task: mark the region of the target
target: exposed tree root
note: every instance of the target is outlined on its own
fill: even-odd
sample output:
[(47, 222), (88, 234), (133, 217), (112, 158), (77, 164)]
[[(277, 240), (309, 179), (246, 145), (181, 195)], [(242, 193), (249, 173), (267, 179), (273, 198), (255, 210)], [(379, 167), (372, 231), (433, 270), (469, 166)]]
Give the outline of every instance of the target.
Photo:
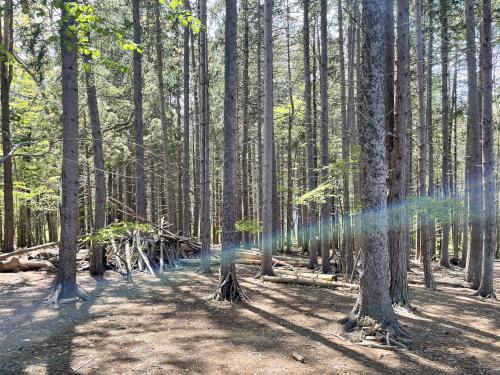
[(482, 297), (484, 299), (488, 299), (497, 300), (497, 297), (495, 291), (490, 291), (482, 289), (478, 289), (473, 295), (474, 296)]
[(217, 301), (237, 302), (240, 301), (249, 301), (249, 299), (239, 284), (233, 272), (228, 272), (223, 280), (222, 278), (215, 292), (210, 299)]
[(71, 303), (76, 302), (79, 300), (85, 301), (89, 299), (89, 295), (87, 292), (77, 285), (76, 284), (74, 295), (64, 296), (62, 295), (63, 287), (62, 283), (57, 283), (52, 290), (49, 295), (44, 301), (44, 304), (50, 305), (54, 305)]
[(340, 321), (344, 325), (344, 329), (353, 334), (353, 341), (354, 341), (364, 346), (376, 345), (373, 347), (378, 347), (379, 345), (394, 346), (404, 349), (408, 349), (411, 343), (410, 332), (401, 325), (396, 320), (388, 322), (379, 322), (368, 316), (359, 317), (356, 311), (359, 307), (355, 306), (355, 308), (349, 316)]

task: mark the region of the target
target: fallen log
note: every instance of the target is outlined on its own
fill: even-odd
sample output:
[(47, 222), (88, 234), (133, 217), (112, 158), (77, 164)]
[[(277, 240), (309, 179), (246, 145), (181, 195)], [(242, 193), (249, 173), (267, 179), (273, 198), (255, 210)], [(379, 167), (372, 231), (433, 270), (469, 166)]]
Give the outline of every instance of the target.
[(287, 270), (275, 269), (274, 272), (276, 275), (285, 277), (306, 278), (318, 280), (330, 281), (328, 282), (334, 281), (334, 275), (330, 274), (322, 274), (310, 272), (296, 272), (289, 270)]
[(0, 261), (0, 272), (32, 271), (44, 269), (50, 271), (55, 271), (56, 269), (52, 263), (48, 261), (40, 260), (28, 260), (20, 259), (16, 257), (12, 257), (12, 258), (6, 261)]
[(58, 242), (50, 242), (52, 243), (48, 243), (28, 248), (17, 250), (13, 252), (2, 254), (0, 256), (0, 261), (7, 259), (14, 256), (25, 254), (30, 252), (35, 251), (49, 247), (51, 247), (58, 246)]
[(346, 288), (357, 289), (359, 285), (342, 282), (333, 282), (322, 280), (308, 278), (298, 277), (289, 277), (267, 276), (263, 276), (261, 280), (275, 283), (292, 284), (304, 285), (309, 286), (315, 286), (331, 288), (338, 288), (342, 287)]

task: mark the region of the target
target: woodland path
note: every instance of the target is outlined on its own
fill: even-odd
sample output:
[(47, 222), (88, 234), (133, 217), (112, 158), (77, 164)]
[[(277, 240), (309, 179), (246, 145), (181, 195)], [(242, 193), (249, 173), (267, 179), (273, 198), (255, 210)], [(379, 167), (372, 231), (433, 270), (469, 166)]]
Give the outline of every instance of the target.
[[(0, 374), (152, 374), (203, 373), (236, 374), (463, 374), (500, 374), (500, 302), (481, 301), (471, 295), (471, 290), (451, 286), (461, 283), (461, 268), (435, 269), (439, 292), (426, 291), (421, 283), (411, 283), (411, 290), (417, 310), (414, 314), (398, 312), (403, 324), (413, 331), (415, 340), (411, 351), (395, 351), (363, 347), (341, 340), (342, 329), (336, 321), (350, 311), (356, 296), (355, 292), (266, 283), (252, 277), (258, 268), (238, 265), (241, 283), (252, 300), (249, 304), (228, 305), (209, 302), (203, 299), (216, 288), (217, 276), (200, 276), (190, 269), (167, 273), (161, 281), (145, 274), (135, 275), (134, 284), (129, 285), (116, 273), (108, 272), (104, 281), (97, 282), (85, 273), (78, 274), (81, 285), (92, 294), (91, 300), (74, 306), (64, 305), (59, 310), (42, 305), (42, 299), (47, 295), (53, 276), (42, 271), (0, 275)], [(500, 288), (500, 262), (495, 262), (496, 288)], [(422, 280), (421, 268), (409, 274), (411, 280)], [(296, 362), (291, 355), (294, 351), (305, 357), (305, 363)]]

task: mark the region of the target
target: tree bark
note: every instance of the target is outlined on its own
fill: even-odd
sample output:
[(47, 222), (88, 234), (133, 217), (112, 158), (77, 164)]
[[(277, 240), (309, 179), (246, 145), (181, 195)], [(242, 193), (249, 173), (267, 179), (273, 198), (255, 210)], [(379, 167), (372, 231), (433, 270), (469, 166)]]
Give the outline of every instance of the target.
[(295, 115), (295, 109), (293, 96), (291, 64), (290, 39), (290, 8), (287, 0), (286, 6), (287, 6), (286, 30), (287, 36), (287, 67), (288, 89), (290, 108), (288, 116), (287, 147), (287, 193), (286, 216), (286, 253), (290, 253), (292, 246), (293, 213), (293, 192), (292, 169), (292, 132), (293, 122)]
[(263, 214), (262, 253), (262, 257), (261, 270), (263, 275), (272, 275), (272, 255), (274, 244), (276, 240), (276, 233), (274, 233), (273, 206), (273, 137), (274, 130), (273, 125), (273, 54), (272, 31), (272, 18), (273, 0), (265, 0), (264, 5), (264, 121), (263, 144), (263, 205), (262, 210)]
[[(248, 160), (249, 150), (249, 136), (248, 132), (249, 128), (249, 35), (248, 12), (248, 0), (242, 0), (243, 8), (244, 28), (243, 45), (243, 93), (242, 97), (243, 123), (242, 125), (243, 139), (241, 159), (242, 165), (241, 175), (242, 181), (242, 212), (243, 220), (250, 220), (249, 207), (249, 164)], [(249, 232), (243, 232), (243, 244), (245, 248), (250, 248), (250, 237)]]
[(164, 175), (166, 180), (167, 196), (167, 220), (170, 225), (169, 230), (176, 232), (176, 228), (172, 227), (175, 223), (175, 200), (173, 182), (173, 170), (170, 159), (169, 131), (168, 127), (169, 127), (166, 115), (166, 107), (164, 83), (163, 70), (164, 72), (162, 35), (160, 19), (160, 5), (158, 2), (155, 7), (155, 23), (156, 45), (156, 63), (160, 112), (160, 119), (162, 131), (163, 152), (162, 150), (163, 159)]
[[(88, 57), (85, 62), (89, 65), (85, 71), (85, 80), (87, 99), (87, 103), (91, 128), (93, 150), (94, 162), (95, 186), (95, 191), (94, 230), (96, 231), (105, 227), (106, 201), (106, 194), (105, 169), (102, 141), (102, 136), (95, 80), (92, 71), (92, 61)], [(100, 275), (104, 274), (104, 248), (100, 245), (93, 245), (90, 262), (90, 271), (91, 275)]]
[(494, 202), (497, 197), (494, 176), (494, 165), (495, 161), (493, 147), (492, 96), (492, 45), (491, 39), (492, 35), (491, 28), (491, 0), (482, 0), (482, 21), (483, 39), (482, 44), (483, 57), (482, 64), (482, 103), (483, 152), (484, 168), (483, 174), (485, 203), (484, 208), (485, 217), (484, 222), (484, 240), (481, 279), (478, 294), (482, 297), (496, 297), (493, 284), (493, 272), (495, 253), (495, 206)]
[[(136, 167), (135, 174), (136, 196), (136, 220), (143, 221), (146, 219), (146, 207), (145, 184), (144, 161), (143, 130), (143, 106), (142, 83), (142, 53), (135, 49), (133, 53), (133, 70), (134, 92), (134, 118), (135, 140), (135, 161)], [(132, 0), (133, 32), (133, 40), (136, 45), (141, 46), (141, 41), (140, 5), (140, 0)]]
[(350, 206), (349, 183), (350, 138), (349, 131), (349, 122), (347, 121), (346, 104), (346, 91), (345, 74), (344, 51), (344, 47), (342, 7), (342, 0), (338, 0), (339, 45), (340, 73), (340, 100), (341, 110), (342, 132), (342, 155), (343, 165), (342, 170), (343, 192), (343, 228), (341, 260), (343, 270), (348, 275), (352, 274), (353, 260), (351, 235), (352, 237), (351, 225)]
[(364, 244), (362, 248), (363, 270), (360, 282), (360, 292), (356, 303), (346, 323), (346, 329), (353, 328), (361, 317), (370, 317), (379, 322), (395, 336), (402, 335), (403, 331), (398, 322), (392, 307), (389, 289), (390, 284), (389, 255), (387, 241), (387, 198), (385, 152), (384, 99), (384, 58), (386, 43), (384, 34), (385, 14), (384, 0), (363, 0), (363, 7), (362, 26), (365, 33), (363, 48), (362, 111), (365, 115), (361, 124), (361, 136), (360, 141), (361, 149), (362, 187), (362, 205), (363, 213), (367, 218), (365, 222)]
[(226, 0), (225, 36), (224, 81), (225, 94), (224, 99), (224, 167), (222, 229), (222, 243), (221, 264), (218, 290), (215, 295), (218, 300), (235, 301), (244, 297), (240, 293), (236, 277), (235, 259), (236, 233), (235, 229), (237, 193), (236, 184), (236, 153), (237, 131), (237, 100), (236, 96), (237, 80), (237, 0)]
[(61, 9), (61, 15), (62, 19), (60, 33), (61, 46), (62, 84), (63, 134), (62, 190), (61, 221), (61, 238), (59, 248), (59, 266), (53, 295), (55, 302), (59, 298), (63, 299), (76, 297), (78, 290), (76, 282), (76, 258), (77, 236), (79, 202), (78, 198), (79, 180), (78, 158), (79, 154), (78, 87), (78, 68), (77, 59), (76, 36), (71, 30), (75, 23), (74, 17), (67, 13), (65, 5), (68, 1), (64, 0)]
[(442, 160), (442, 193), (444, 201), (444, 216), (441, 223), (442, 229), (441, 256), (440, 265), (444, 267), (449, 267), (449, 231), (450, 227), (449, 223), (450, 217), (449, 206), (447, 201), (450, 196), (450, 145), (449, 141), (450, 135), (449, 105), (448, 82), (448, 60), (449, 56), (448, 47), (448, 6), (446, 0), (440, 0), (441, 41), (441, 65), (442, 85), (441, 89), (442, 115), (441, 119), (442, 123), (442, 143), (443, 147)]
[[(189, 57), (190, 51), (189, 46), (190, 32), (190, 28), (186, 26), (183, 33), (184, 50), (183, 53), (183, 152), (182, 175), (183, 206), (182, 215), (182, 231), (183, 235), (189, 237), (191, 234), (191, 212), (190, 189), (190, 151), (189, 147), (190, 137), (190, 74), (190, 62)], [(189, 0), (185, 2), (187, 11), (190, 10)]]
[[(200, 273), (211, 273), (209, 258), (210, 258), (210, 231), (211, 227), (210, 218), (210, 185), (209, 162), (209, 104), (208, 77), (207, 34), (206, 29), (202, 28), (200, 33), (199, 42), (199, 54), (200, 84), (199, 88), (200, 102), (200, 133), (200, 195), (201, 215), (200, 226), (201, 254)], [(200, 0), (200, 20), (203, 25), (207, 26), (207, 7), (206, 0)]]
[(409, 0), (397, 0), (397, 30), (396, 47), (397, 51), (395, 108), (394, 125), (391, 152), (389, 156), (389, 193), (388, 197), (389, 209), (389, 230), (388, 234), (391, 276), (390, 291), (392, 303), (405, 307), (410, 307), (410, 299), (407, 276), (407, 251), (410, 239), (407, 235), (408, 215), (405, 205), (408, 192), (406, 190), (406, 182), (408, 171), (408, 154), (407, 133), (409, 118), (410, 94), (410, 58)]
[(470, 247), (467, 257), (466, 275), (465, 277), (473, 289), (478, 289), (480, 284), (482, 257), (483, 233), (482, 214), (483, 206), (482, 171), (481, 138), (481, 130), (480, 115), (478, 111), (478, 92), (477, 83), (475, 33), (474, 8), (474, 0), (465, 0), (465, 7), (466, 29), (466, 45), (468, 88), (468, 101), (467, 122), (470, 127), (470, 160), (468, 177), (470, 206), (471, 238)]
[(1, 110), (2, 132), (2, 143), (4, 159), (3, 162), (3, 180), (4, 184), (3, 188), (4, 198), (4, 227), (3, 252), (10, 252), (14, 251), (14, 207), (13, 186), (12, 157), (5, 157), (11, 153), (12, 146), (10, 128), (10, 88), (13, 75), (12, 74), (13, 70), (12, 65), (8, 65), (9, 53), (13, 53), (13, 4), (12, 0), (6, 0), (4, 5), (3, 14), (3, 30), (0, 30), (2, 43), (4, 49), (0, 54), (0, 92)]
[[(322, 183), (328, 183), (329, 169), (329, 124), (328, 101), (328, 52), (327, 47), (328, 43), (327, 24), (327, 0), (321, 0), (320, 28), (321, 40), (320, 63), (320, 82), (321, 104), (321, 167), (322, 165), (321, 175)], [(330, 257), (330, 203), (326, 198), (321, 207), (321, 246), (322, 272), (327, 273), (331, 272)]]
[[(421, 20), (422, 18), (422, 5), (420, 0), (416, 0), (415, 5), (416, 41), (417, 75), (418, 105), (419, 113), (419, 184), (420, 196), (425, 198), (427, 196), (426, 181), (426, 127), (424, 89), (424, 72), (422, 26)], [(422, 238), (421, 242), (424, 271), (424, 278), (426, 287), (434, 290), (436, 287), (432, 273), (431, 254), (429, 209), (424, 207), (419, 214), (422, 231)], [(432, 185), (432, 180), (430, 180), (429, 185)], [(432, 62), (429, 59), (429, 64)]]

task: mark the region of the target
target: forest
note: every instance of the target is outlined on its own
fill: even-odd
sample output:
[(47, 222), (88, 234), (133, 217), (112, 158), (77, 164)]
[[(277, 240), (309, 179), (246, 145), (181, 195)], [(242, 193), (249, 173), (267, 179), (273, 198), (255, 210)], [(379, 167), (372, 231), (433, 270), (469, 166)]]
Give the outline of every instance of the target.
[(0, 5), (0, 104), (2, 135), (0, 207), (0, 374), (423, 374), (500, 374), (500, 307), (497, 300), (500, 271), (500, 164), (500, 7), (497, 1), (471, 0), (1, 0)]

